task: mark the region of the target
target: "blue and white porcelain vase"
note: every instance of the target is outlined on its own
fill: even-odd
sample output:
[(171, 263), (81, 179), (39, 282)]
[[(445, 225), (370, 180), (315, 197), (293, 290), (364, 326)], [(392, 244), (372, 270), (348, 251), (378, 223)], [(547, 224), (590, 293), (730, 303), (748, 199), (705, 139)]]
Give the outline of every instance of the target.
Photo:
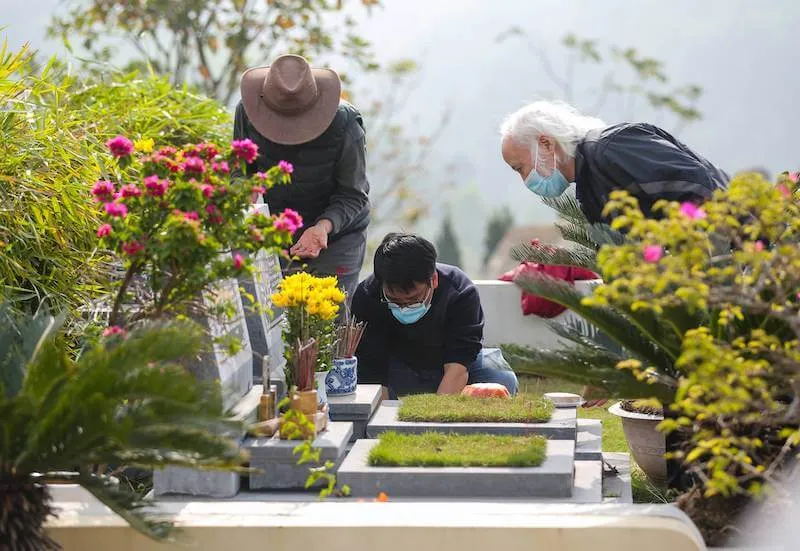
[(326, 391), (328, 395), (343, 395), (355, 393), (357, 384), (357, 366), (358, 362), (356, 357), (334, 359), (333, 363), (333, 367), (327, 374), (325, 381)]

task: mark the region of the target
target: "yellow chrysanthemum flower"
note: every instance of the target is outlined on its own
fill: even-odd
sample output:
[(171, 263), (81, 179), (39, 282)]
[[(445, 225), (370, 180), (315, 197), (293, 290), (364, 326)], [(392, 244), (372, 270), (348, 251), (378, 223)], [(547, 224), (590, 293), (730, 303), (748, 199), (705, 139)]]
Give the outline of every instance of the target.
[(155, 143), (153, 138), (144, 138), (134, 142), (134, 146), (137, 151), (144, 153), (150, 153), (154, 150)]

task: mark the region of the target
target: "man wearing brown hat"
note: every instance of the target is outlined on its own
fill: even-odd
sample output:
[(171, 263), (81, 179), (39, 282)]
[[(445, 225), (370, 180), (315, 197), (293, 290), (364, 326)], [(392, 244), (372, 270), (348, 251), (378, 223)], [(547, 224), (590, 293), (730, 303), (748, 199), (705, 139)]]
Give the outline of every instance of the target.
[(295, 242), (289, 251), (305, 262), (307, 271), (322, 275), (336, 275), (345, 291), (351, 296), (356, 287), (366, 248), (366, 230), (369, 223), (369, 183), (366, 175), (365, 136), (361, 114), (352, 105), (340, 100), (341, 84), (337, 73), (328, 69), (311, 68), (305, 58), (294, 55), (285, 55), (276, 59), (271, 66), (251, 68), (243, 74), (241, 82), (241, 100), (235, 111), (234, 139), (250, 139), (258, 145), (260, 155), (250, 168), (253, 172), (264, 171), (284, 160), (293, 165), (293, 183), (288, 186), (276, 186), (268, 191), (264, 199), (273, 213), (289, 208), (297, 211), (303, 218), (304, 226), (295, 236)]

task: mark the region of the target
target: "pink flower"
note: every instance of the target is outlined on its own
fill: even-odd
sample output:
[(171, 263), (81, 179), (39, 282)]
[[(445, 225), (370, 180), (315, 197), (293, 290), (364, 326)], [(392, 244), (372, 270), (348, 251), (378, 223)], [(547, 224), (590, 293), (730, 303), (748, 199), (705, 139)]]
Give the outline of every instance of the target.
[(274, 223), (275, 228), (280, 231), (287, 231), (293, 234), (295, 232), (303, 226), (302, 217), (295, 211), (291, 209), (285, 209), (276, 219)]
[(173, 156), (177, 153), (177, 149), (174, 147), (170, 146), (167, 146), (160, 148), (157, 153), (160, 155), (167, 157)]
[(763, 242), (759, 240), (754, 243), (754, 248), (756, 252), (760, 252), (764, 250), (764, 244)]
[(215, 187), (212, 185), (208, 184), (204, 184), (201, 186), (201, 190), (205, 198), (210, 198), (214, 195)]
[(233, 255), (233, 264), (235, 269), (240, 270), (243, 268), (244, 264), (244, 259), (241, 254), (237, 253)]
[(645, 262), (652, 263), (657, 263), (663, 256), (663, 248), (659, 245), (650, 245), (644, 247), (643, 255)]
[(256, 177), (263, 181), (267, 179), (268, 178), (268, 174), (266, 172), (260, 171), (256, 173)]
[(186, 172), (190, 172), (201, 173), (205, 172), (205, 164), (203, 160), (199, 157), (188, 157), (183, 163), (182, 167)]
[(242, 159), (249, 164), (253, 162), (258, 157), (258, 146), (248, 138), (243, 140), (235, 140), (231, 143), (231, 147), (235, 156), (238, 158)]
[(134, 256), (139, 252), (144, 249), (144, 246), (137, 241), (133, 240), (128, 242), (123, 243), (122, 248), (124, 253), (130, 256)]
[(101, 201), (110, 200), (114, 195), (116, 190), (114, 184), (111, 182), (106, 180), (97, 181), (92, 187), (91, 192), (95, 197), (96, 200)]
[(130, 155), (134, 149), (134, 145), (132, 141), (125, 137), (120, 135), (107, 141), (106, 144), (114, 157), (124, 157)]
[(195, 211), (188, 211), (190, 212), (185, 212), (184, 211), (183, 216), (185, 220), (198, 221), (199, 219), (199, 214)]
[(280, 171), (286, 174), (292, 174), (294, 170), (293, 165), (289, 162), (282, 160), (278, 163), (278, 167)]
[(205, 152), (205, 159), (209, 160), (213, 159), (219, 155), (219, 152), (215, 145), (211, 143), (204, 143), (199, 146), (200, 151)]
[(205, 207), (206, 212), (211, 215), (215, 214), (218, 210), (216, 206), (212, 204), (210, 204)]
[(220, 162), (213, 162), (211, 167), (214, 172), (220, 173), (224, 173), (226, 174), (230, 172), (229, 164), (225, 161)]
[(224, 220), (221, 214), (217, 213), (213, 213), (215, 214), (210, 215), (208, 221), (212, 224), (221, 224)]
[(127, 184), (121, 188), (121, 196), (124, 198), (141, 196), (142, 192), (140, 188), (134, 184)]
[(682, 214), (693, 220), (705, 219), (707, 216), (706, 212), (695, 204), (691, 202), (685, 202), (681, 204), (680, 211)]
[(785, 198), (789, 198), (791, 196), (791, 192), (787, 186), (783, 184), (778, 184), (777, 189)]
[(111, 202), (104, 204), (105, 211), (109, 216), (122, 218), (126, 216), (128, 212), (126, 205), (122, 203)]
[(788, 175), (789, 179), (794, 183), (797, 183), (800, 178), (800, 172), (796, 171), (794, 172), (790, 172)]
[(147, 190), (148, 195), (155, 197), (159, 197), (164, 195), (168, 187), (168, 180), (160, 180), (157, 175), (152, 175), (144, 178), (144, 183)]
[(98, 229), (96, 233), (97, 237), (100, 238), (110, 235), (112, 232), (112, 227), (111, 225), (106, 223), (107, 224), (102, 224)]
[(127, 333), (125, 330), (118, 326), (110, 326), (105, 328), (103, 332), (103, 337), (108, 337), (118, 335), (124, 338)]
[(266, 192), (266, 188), (262, 186), (254, 186), (252, 189), (252, 193), (257, 194), (262, 194)]

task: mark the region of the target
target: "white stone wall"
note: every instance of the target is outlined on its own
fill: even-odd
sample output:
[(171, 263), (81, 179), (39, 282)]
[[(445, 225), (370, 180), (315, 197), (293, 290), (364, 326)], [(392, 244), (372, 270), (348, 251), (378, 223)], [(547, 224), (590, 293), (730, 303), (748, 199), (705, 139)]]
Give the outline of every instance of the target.
[[(521, 289), (512, 283), (492, 280), (475, 280), (475, 284), (480, 295), (485, 316), (484, 339), (484, 347), (492, 347), (510, 343), (535, 347), (549, 347), (556, 344), (556, 337), (547, 324), (548, 320), (533, 315), (523, 316), (521, 308)], [(588, 294), (599, 281), (579, 281), (574, 285), (585, 294)], [(573, 314), (568, 311), (548, 321), (562, 321)]]

